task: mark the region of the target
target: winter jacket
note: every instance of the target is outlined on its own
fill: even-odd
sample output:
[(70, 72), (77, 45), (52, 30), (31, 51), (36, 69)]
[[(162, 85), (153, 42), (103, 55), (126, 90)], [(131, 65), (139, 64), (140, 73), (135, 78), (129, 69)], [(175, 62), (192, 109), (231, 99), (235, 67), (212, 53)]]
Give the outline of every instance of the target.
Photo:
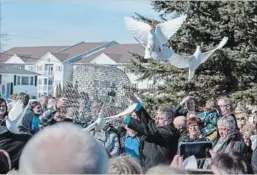
[(251, 163), (253, 170), (256, 175), (257, 171), (257, 135), (253, 135), (252, 137), (251, 135), (251, 148), (252, 152)]
[(251, 163), (254, 173), (257, 174), (257, 148), (254, 149), (256, 150), (253, 150), (252, 154)]
[(217, 131), (217, 123), (219, 116), (217, 112), (215, 111), (217, 110), (212, 110), (214, 111), (208, 111), (198, 114), (197, 117), (198, 118), (204, 123), (203, 125), (203, 129), (201, 131), (205, 137), (209, 136), (210, 135), (214, 132)]
[[(246, 146), (242, 138), (238, 132), (236, 130), (236, 132), (229, 134), (225, 140), (220, 140), (222, 139), (218, 138), (216, 143), (214, 143), (213, 150), (214, 152), (219, 153), (227, 153), (231, 152), (231, 151), (240, 153), (245, 154), (246, 154), (247, 150), (246, 151)], [(210, 168), (210, 166), (206, 160), (205, 163), (204, 168)]]
[(20, 132), (23, 134), (28, 134), (33, 135), (37, 133), (40, 129), (39, 124), (40, 123), (39, 116), (38, 116), (31, 110), (27, 110), (23, 118), (22, 117), (22, 122), (20, 126), (19, 127)]
[(39, 123), (40, 129), (42, 129), (47, 126), (49, 126), (56, 123), (56, 122), (53, 117), (54, 113), (54, 111), (49, 109), (48, 110), (44, 112), (39, 116), (40, 124)]
[(176, 106), (175, 111), (175, 117), (180, 116), (187, 116), (187, 111), (188, 113), (187, 109), (183, 109), (185, 108), (179, 104), (179, 105)]
[(186, 130), (181, 132), (180, 131), (180, 136), (178, 141), (178, 145), (181, 141), (182, 142), (187, 139), (188, 135), (187, 137), (187, 131)]
[(242, 153), (245, 153), (246, 151), (246, 146), (243, 140), (238, 132), (234, 132), (227, 136), (227, 138), (225, 140), (221, 141), (221, 139), (218, 139), (218, 140), (215, 144), (213, 148), (214, 153), (215, 152), (224, 153), (222, 152), (227, 153), (231, 151)]
[(140, 120), (137, 120), (131, 117), (125, 117), (124, 123), (128, 125), (128, 127), (132, 129), (141, 135), (140, 140), (140, 147), (139, 145), (141, 167), (142, 166), (145, 171), (150, 168), (159, 164), (164, 164), (169, 165), (176, 154), (178, 145), (179, 132), (172, 124), (162, 127), (157, 127), (154, 122), (154, 121), (149, 115), (141, 105), (141, 109), (135, 111)]
[(2, 149), (8, 152), (9, 156), (10, 156), (12, 169), (14, 169), (18, 170), (19, 166), (19, 159), (23, 149), (26, 144), (31, 137), (31, 135), (21, 134), (14, 134), (9, 131), (6, 128), (6, 130), (1, 132), (0, 135), (0, 149)]
[[(124, 127), (120, 127), (118, 130), (123, 132), (120, 132), (118, 133), (120, 141), (120, 145), (121, 149), (120, 150), (120, 154), (125, 154), (129, 156), (131, 156), (137, 159), (140, 159), (140, 154), (139, 149), (140, 143), (140, 136), (137, 132), (133, 137), (128, 136), (126, 129)], [(131, 143), (128, 145), (126, 145), (126, 141), (128, 141), (125, 139), (131, 139), (129, 140), (134, 142), (132, 143)], [(137, 148), (137, 145), (134, 145), (135, 141), (136, 142), (137, 143), (138, 141), (139, 145)], [(133, 140), (134, 139), (136, 140)]]

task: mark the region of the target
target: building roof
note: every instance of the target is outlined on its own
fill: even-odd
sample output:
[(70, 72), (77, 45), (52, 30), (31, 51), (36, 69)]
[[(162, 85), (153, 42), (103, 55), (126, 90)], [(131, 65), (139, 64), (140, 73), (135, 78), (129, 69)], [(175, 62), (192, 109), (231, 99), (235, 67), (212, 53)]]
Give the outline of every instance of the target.
[(37, 75), (37, 73), (22, 69), (18, 66), (16, 66), (8, 64), (0, 63), (0, 73), (11, 74), (26, 74)]
[(15, 54), (21, 58), (24, 62), (33, 62), (38, 60), (48, 52), (55, 52), (68, 47), (70, 46), (38, 46), (36, 47), (15, 47), (4, 52), (0, 53), (0, 62), (4, 62), (8, 60), (9, 58)]
[(106, 44), (106, 42), (95, 42), (91, 43), (81, 42), (80, 43), (70, 46), (48, 46), (28, 47), (16, 47), (1, 53), (0, 54), (0, 62), (5, 62), (12, 56), (16, 54), (18, 56), (25, 62), (33, 62), (37, 61), (43, 56), (47, 53), (49, 52), (61, 61), (64, 61), (70, 58), (72, 58), (87, 52), (90, 50), (95, 48), (104, 44)]
[(106, 42), (98, 42), (90, 43), (82, 42), (78, 44), (77, 44), (66, 49), (62, 50), (55, 54), (54, 54), (60, 61), (64, 61), (70, 58), (72, 58), (87, 52), (90, 50), (100, 46), (106, 44)]
[(131, 56), (130, 52), (139, 54), (140, 55), (144, 55), (144, 48), (139, 44), (115, 44), (103, 50), (89, 56), (85, 57), (81, 59), (74, 63), (82, 64), (85, 63), (89, 63), (97, 57), (104, 53), (104, 54), (108, 56), (116, 62), (119, 63), (130, 63)]

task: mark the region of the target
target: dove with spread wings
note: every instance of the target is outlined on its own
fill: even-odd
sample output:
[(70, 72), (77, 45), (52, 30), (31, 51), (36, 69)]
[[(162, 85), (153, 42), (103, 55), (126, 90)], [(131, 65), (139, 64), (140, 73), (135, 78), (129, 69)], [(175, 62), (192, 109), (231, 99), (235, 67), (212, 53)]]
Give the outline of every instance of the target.
[(185, 20), (187, 16), (183, 14), (183, 16), (170, 20), (160, 23), (154, 28), (152, 27), (148, 24), (134, 19), (129, 17), (125, 17), (124, 19), (127, 29), (131, 32), (133, 36), (145, 49), (145, 53), (144, 58), (147, 59), (152, 58), (158, 60), (166, 60), (170, 58), (174, 52), (173, 50), (164, 46), (170, 38), (172, 36), (177, 32)]
[(184, 56), (174, 53), (173, 54), (168, 60), (171, 64), (178, 68), (189, 68), (189, 72), (188, 81), (189, 81), (193, 78), (195, 70), (211, 56), (216, 50), (220, 49), (227, 43), (228, 39), (228, 37), (224, 37), (220, 42), (218, 46), (217, 46), (213, 49), (207, 52), (201, 52), (200, 46), (197, 46), (196, 50), (194, 54), (190, 56)]

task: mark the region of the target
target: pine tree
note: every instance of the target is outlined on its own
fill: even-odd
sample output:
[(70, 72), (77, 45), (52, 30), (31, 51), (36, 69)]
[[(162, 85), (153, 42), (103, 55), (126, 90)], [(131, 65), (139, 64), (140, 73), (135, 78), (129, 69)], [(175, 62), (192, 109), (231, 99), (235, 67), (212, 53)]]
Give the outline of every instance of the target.
[[(230, 37), (225, 47), (214, 54), (195, 71), (194, 81), (187, 82), (188, 73), (188, 69), (176, 69), (167, 62), (161, 63), (154, 61), (147, 62), (141, 56), (134, 54), (132, 60), (131, 71), (140, 77), (140, 79), (153, 79), (157, 81), (163, 81), (165, 85), (160, 85), (155, 89), (143, 93), (143, 98), (150, 108), (154, 109), (162, 103), (178, 102), (191, 91), (197, 94), (200, 100), (199, 103), (202, 104), (208, 99), (224, 95), (229, 96), (236, 102), (240, 100), (249, 103), (257, 103), (257, 61), (256, 57), (257, 49), (257, 42), (256, 38), (257, 32), (257, 2), (224, 1), (153, 1), (152, 4), (155, 11), (160, 14), (161, 20), (167, 20), (182, 14), (187, 14), (188, 17), (176, 34), (170, 38), (167, 46), (175, 50), (176, 53), (183, 55), (192, 55), (195, 51), (198, 44), (203, 52), (210, 50), (219, 43), (224, 36)], [(138, 18), (151, 24), (152, 22), (145, 18), (139, 15)]]

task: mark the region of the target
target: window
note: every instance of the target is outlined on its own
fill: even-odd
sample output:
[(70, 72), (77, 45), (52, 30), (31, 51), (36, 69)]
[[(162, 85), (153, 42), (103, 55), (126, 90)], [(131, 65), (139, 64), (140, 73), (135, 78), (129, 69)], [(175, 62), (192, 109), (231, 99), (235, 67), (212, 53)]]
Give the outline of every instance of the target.
[(48, 81), (48, 85), (52, 85), (53, 82), (50, 78)]
[(0, 85), (2, 82), (2, 74), (0, 74)]
[(154, 89), (154, 86), (156, 85), (152, 84), (147, 84), (147, 88), (150, 89)]
[(58, 66), (58, 71), (62, 72), (60, 71), (62, 71), (62, 67), (60, 66)]
[(20, 85), (20, 76), (17, 76), (17, 85)]
[(47, 85), (47, 78), (44, 78), (44, 85)]
[(33, 71), (33, 66), (29, 66), (29, 70), (32, 71)]
[(30, 85), (34, 85), (34, 77), (30, 77)]
[(25, 85), (29, 85), (29, 77), (22, 77), (22, 83), (20, 84)]
[(134, 89), (138, 88), (138, 83), (133, 83), (132, 86), (132, 88), (136, 88)]

